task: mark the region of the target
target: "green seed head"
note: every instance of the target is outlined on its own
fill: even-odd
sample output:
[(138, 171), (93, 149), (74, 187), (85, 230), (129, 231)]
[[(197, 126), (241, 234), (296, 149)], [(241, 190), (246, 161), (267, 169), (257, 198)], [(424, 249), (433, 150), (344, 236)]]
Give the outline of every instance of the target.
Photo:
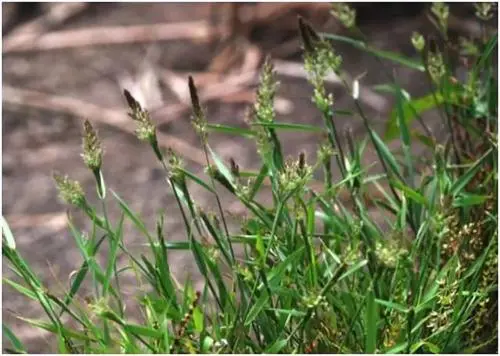
[(435, 53), (431, 53), (430, 51), (428, 59), (428, 67), (429, 73), (431, 77), (435, 82), (439, 82), (441, 78), (445, 75), (446, 71), (446, 70), (443, 58), (441, 53), (437, 52)]
[(87, 119), (84, 123), (83, 146), (83, 152), (82, 156), (85, 164), (88, 167), (92, 170), (99, 170), (101, 166), (102, 162), (103, 150), (101, 146), (101, 143), (97, 135), (96, 129), (95, 131), (91, 124)]
[(184, 167), (184, 163), (183, 161), (177, 154), (173, 149), (169, 148), (167, 150), (167, 159), (170, 177), (171, 177), (175, 179), (181, 179), (184, 177), (184, 173), (183, 169)]
[(475, 12), (476, 17), (483, 21), (487, 21), (491, 19), (494, 15), (494, 12), (493, 12), (495, 4), (494, 2), (487, 2), (483, 3), (475, 3), (474, 6), (476, 11)]
[(193, 78), (189, 75), (189, 88), (191, 99), (192, 104), (193, 116), (192, 114), (193, 125), (196, 131), (200, 136), (203, 142), (205, 142), (208, 136), (207, 122), (205, 116), (205, 114), (201, 107), (196, 87)]
[(257, 98), (253, 108), (253, 117), (255, 122), (265, 123), (269, 123), (273, 122), (275, 118), (274, 102), (275, 95), (279, 84), (276, 78), (276, 73), (272, 63), (270, 57), (266, 57), (260, 76), (260, 83), (257, 92)]
[(308, 182), (312, 175), (312, 167), (308, 165), (305, 160), (305, 155), (302, 153), (297, 161), (289, 159), (285, 162), (284, 170), (280, 173), (279, 178), (279, 185), (283, 194), (286, 194), (296, 189), (304, 186)]
[(351, 28), (355, 26), (356, 16), (356, 10), (352, 8), (348, 5), (344, 3), (336, 3), (332, 5), (331, 14), (336, 18), (347, 28)]
[(64, 176), (64, 177), (57, 173), (53, 173), (53, 179), (55, 180), (56, 186), (59, 191), (60, 197), (66, 203), (80, 207), (82, 207), (84, 203), (85, 199), (83, 189), (78, 181), (70, 180), (68, 176)]
[(447, 27), (449, 14), (449, 6), (446, 4), (442, 2), (437, 2), (432, 4), (431, 11), (434, 15), (438, 21), (440, 26), (441, 26), (441, 29), (445, 31)]
[(141, 107), (140, 103), (133, 98), (129, 91), (125, 89), (124, 92), (127, 102), (131, 111), (128, 115), (137, 123), (137, 127), (135, 131), (137, 137), (142, 141), (148, 142), (152, 144), (156, 144), (156, 128), (151, 120), (149, 112)]
[(417, 51), (417, 52), (421, 52), (424, 49), (425, 45), (425, 40), (422, 34), (421, 34), (417, 32), (413, 32), (411, 39), (411, 41), (414, 47)]
[(234, 177), (239, 177), (240, 173), (239, 170), (239, 166), (232, 157), (231, 159), (230, 157), (230, 162), (231, 172)]

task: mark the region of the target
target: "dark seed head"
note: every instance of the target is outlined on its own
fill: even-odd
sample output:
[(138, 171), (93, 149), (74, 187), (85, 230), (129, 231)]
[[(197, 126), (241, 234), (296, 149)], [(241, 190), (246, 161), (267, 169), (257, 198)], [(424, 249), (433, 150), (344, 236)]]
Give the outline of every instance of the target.
[(192, 76), (189, 76), (189, 88), (191, 99), (193, 110), (196, 117), (200, 116), (201, 112), (201, 108), (198, 95), (197, 92)]
[(314, 52), (315, 44), (317, 42), (320, 40), (319, 36), (309, 23), (300, 16), (298, 18), (299, 26), (299, 30), (302, 41), (304, 45), (304, 50), (308, 53)]
[(230, 158), (231, 172), (235, 177), (239, 177), (239, 167), (236, 163), (233, 158)]
[(127, 89), (124, 89), (124, 95), (131, 110), (141, 110), (141, 107), (138, 101), (133, 98), (133, 97)]
[(305, 156), (305, 152), (301, 151), (299, 155), (299, 169), (300, 171), (304, 170), (306, 161)]

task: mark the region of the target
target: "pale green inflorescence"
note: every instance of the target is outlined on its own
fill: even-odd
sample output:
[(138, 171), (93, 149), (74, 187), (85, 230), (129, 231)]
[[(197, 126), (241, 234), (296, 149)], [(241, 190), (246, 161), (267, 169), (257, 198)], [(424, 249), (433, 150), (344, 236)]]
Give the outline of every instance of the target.
[(301, 188), (309, 181), (312, 176), (313, 171), (312, 167), (306, 164), (304, 155), (301, 153), (297, 161), (289, 159), (285, 164), (283, 172), (280, 173), (278, 179), (280, 191), (285, 195), (297, 189)]
[(336, 3), (332, 5), (331, 14), (335, 17), (347, 28), (351, 28), (355, 26), (356, 16), (356, 10), (348, 5), (344, 3)]
[(433, 81), (438, 82), (439, 82), (441, 78), (445, 75), (446, 71), (446, 68), (444, 62), (443, 57), (441, 53), (429, 53), (428, 63), (428, 67), (429, 73)]
[(299, 27), (305, 52), (304, 55), (305, 69), (308, 75), (308, 80), (314, 86), (314, 91), (312, 100), (322, 112), (327, 112), (333, 104), (333, 96), (327, 93), (324, 83), (326, 76), (332, 72), (336, 74), (340, 73), (340, 67), (342, 63), (342, 57), (336, 54), (330, 42), (321, 38), (311, 26), (301, 18), (299, 18)]
[(74, 180), (69, 180), (68, 176), (64, 176), (64, 177), (57, 173), (53, 173), (53, 177), (56, 183), (57, 189), (59, 190), (60, 198), (67, 203), (72, 205), (81, 206), (85, 202), (85, 197), (83, 189), (79, 182)]
[(448, 24), (449, 10), (449, 6), (442, 2), (437, 2), (432, 4), (431, 11), (434, 14), (438, 21), (440, 26), (443, 31), (446, 31)]
[(201, 138), (202, 142), (206, 142), (208, 135), (207, 121), (203, 110), (200, 103), (196, 87), (193, 79), (190, 75), (189, 80), (189, 88), (191, 99), (193, 112), (192, 119), (192, 123), (195, 130)]
[(103, 149), (100, 141), (97, 135), (96, 131), (88, 120), (85, 120), (84, 125), (83, 146), (83, 150), (82, 157), (86, 166), (92, 170), (99, 170), (102, 164)]
[(425, 45), (425, 40), (423, 36), (423, 35), (418, 32), (413, 32), (412, 34), (411, 41), (415, 49), (419, 52), (420, 52), (424, 49)]
[(251, 124), (268, 123), (272, 123), (275, 119), (274, 100), (279, 84), (276, 78), (276, 73), (269, 57), (267, 57), (263, 66), (260, 76), (259, 86), (257, 90), (257, 95), (256, 102), (248, 113), (246, 119), (247, 123), (251, 125), (256, 134), (255, 138), (258, 152), (263, 157), (267, 156), (272, 150), (272, 146), (268, 131), (264, 126)]
[(474, 5), (476, 12), (475, 10), (475, 15), (480, 19), (483, 21), (487, 21), (491, 19), (494, 15), (494, 6), (497, 4), (493, 2), (484, 2), (480, 3), (475, 3)]
[(135, 131), (136, 135), (139, 139), (139, 140), (151, 143), (156, 142), (156, 127), (151, 120), (149, 112), (141, 107), (140, 103), (132, 97), (130, 93), (125, 89), (124, 93), (131, 111), (128, 115), (137, 123), (137, 127)]

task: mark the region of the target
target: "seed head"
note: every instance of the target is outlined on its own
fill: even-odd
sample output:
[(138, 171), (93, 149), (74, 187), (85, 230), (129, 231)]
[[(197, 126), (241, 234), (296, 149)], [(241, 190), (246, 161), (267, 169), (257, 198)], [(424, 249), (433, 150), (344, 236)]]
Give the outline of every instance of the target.
[(428, 61), (428, 67), (429, 73), (433, 81), (438, 82), (439, 82), (442, 77), (446, 74), (446, 70), (442, 54), (438, 52), (432, 53), (434, 52), (429, 52)]
[(174, 179), (181, 179), (184, 177), (184, 173), (183, 168), (184, 168), (184, 164), (183, 160), (179, 157), (175, 151), (169, 147), (167, 150), (167, 159), (169, 171), (169, 176), (173, 178)]
[(334, 151), (330, 143), (327, 138), (325, 138), (320, 145), (318, 150), (317, 157), (318, 155), (318, 160), (324, 164), (330, 161), (330, 160), (334, 153)]
[(482, 3), (475, 3), (474, 6), (476, 11), (475, 14), (479, 19), (483, 21), (487, 21), (491, 19), (494, 15), (493, 9), (494, 10), (495, 3), (493, 2), (487, 3), (489, 2), (484, 2)]
[(284, 194), (288, 193), (304, 186), (312, 176), (312, 167), (306, 164), (305, 159), (305, 155), (302, 153), (297, 161), (289, 158), (285, 164), (283, 171), (279, 175), (278, 179), (281, 190)]
[(276, 74), (270, 57), (268, 56), (265, 60), (260, 76), (260, 82), (257, 91), (257, 97), (253, 109), (253, 113), (254, 121), (261, 123), (269, 123), (273, 122), (275, 118), (274, 103), (275, 95), (279, 84), (276, 78)]
[(417, 52), (421, 52), (424, 49), (425, 45), (425, 40), (423, 36), (423, 35), (418, 32), (414, 31), (412, 35), (411, 40), (412, 43)]
[(103, 150), (101, 146), (101, 143), (97, 135), (97, 132), (93, 128), (91, 124), (87, 119), (84, 123), (83, 146), (83, 151), (82, 155), (85, 165), (92, 170), (95, 171), (100, 169), (102, 162)]
[(66, 176), (62, 177), (59, 173), (55, 172), (53, 174), (53, 179), (55, 180), (56, 186), (59, 191), (60, 197), (66, 203), (80, 207), (82, 207), (85, 201), (85, 198), (83, 190), (79, 182), (77, 181), (71, 180)]
[(207, 137), (208, 133), (207, 128), (207, 124), (204, 113), (202, 109), (200, 104), (199, 99), (193, 78), (189, 76), (188, 82), (191, 99), (193, 112), (193, 125), (195, 129), (200, 136), (203, 141), (205, 141)]
[(316, 46), (316, 43), (320, 40), (319, 36), (310, 24), (300, 16), (298, 18), (300, 35), (304, 46), (304, 50), (308, 53), (313, 53)]
[(449, 12), (449, 6), (446, 4), (442, 2), (434, 2), (431, 8), (431, 11), (437, 19), (441, 28), (441, 30), (446, 31), (448, 22)]
[(239, 171), (239, 167), (238, 165), (233, 158), (230, 158), (230, 160), (231, 172), (234, 177), (239, 177), (240, 173)]
[(348, 5), (344, 3), (336, 3), (332, 5), (331, 14), (335, 17), (347, 28), (351, 28), (355, 26), (356, 14), (356, 10), (352, 8)]
[(135, 132), (137, 136), (141, 141), (145, 141), (155, 145), (156, 141), (156, 128), (151, 120), (149, 112), (141, 107), (140, 103), (134, 99), (128, 90), (124, 89), (124, 95), (127, 101), (129, 107), (131, 111), (128, 115), (135, 121), (137, 122), (137, 128)]
[(306, 163), (305, 152), (301, 151), (299, 155), (299, 161), (298, 165), (299, 173), (303, 171), (305, 168)]
[(202, 110), (200, 104), (199, 99), (195, 85), (192, 76), (189, 76), (188, 81), (189, 88), (192, 105), (193, 110), (195, 117), (201, 117), (202, 115)]

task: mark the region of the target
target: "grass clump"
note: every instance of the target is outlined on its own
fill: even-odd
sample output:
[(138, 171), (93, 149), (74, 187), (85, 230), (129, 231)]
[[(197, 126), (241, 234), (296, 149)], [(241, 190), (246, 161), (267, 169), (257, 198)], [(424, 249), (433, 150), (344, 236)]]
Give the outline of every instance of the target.
[[(162, 215), (157, 216), (156, 231), (149, 231), (136, 213), (114, 191), (109, 198), (101, 169), (103, 150), (96, 131), (87, 120), (84, 126), (83, 160), (96, 178), (100, 210), (88, 202), (79, 183), (59, 175), (53, 176), (64, 200), (77, 207), (93, 223), (92, 233), (87, 237), (69, 218), (69, 225), (83, 260), (64, 296), (49, 292), (18, 251), (8, 225), (3, 221), (3, 255), (18, 280), (4, 278), (4, 283), (29, 298), (39, 302), (47, 316), (44, 320), (20, 319), (56, 334), (59, 353), (444, 353), (493, 351), (497, 345), (497, 192), (497, 99), (493, 52), (497, 47), (497, 34), (490, 34), (483, 25), (482, 37), (456, 47), (447, 36), (448, 5), (434, 4), (429, 12), (438, 34), (433, 40), (415, 32), (410, 40), (414, 44), (419, 60), (378, 50), (366, 44), (355, 22), (355, 11), (346, 5), (335, 5), (331, 13), (353, 32), (354, 38), (319, 33), (303, 19), (299, 19), (299, 30), (303, 41), (305, 66), (313, 89), (312, 100), (325, 121), (316, 161), (311, 163), (303, 152), (285, 159), (277, 132), (284, 129), (318, 130), (311, 126), (277, 122), (272, 101), (279, 88), (270, 58), (264, 64), (256, 101), (247, 120), (250, 127), (244, 134), (254, 140), (262, 163), (258, 171), (245, 171), (232, 159), (228, 165), (208, 145), (208, 135), (215, 131), (242, 134), (241, 129), (208, 123), (192, 77), (188, 82), (193, 108), (193, 123), (206, 156), (208, 180), (187, 171), (178, 152), (160, 150), (153, 117), (125, 90), (125, 95), (138, 138), (151, 146), (177, 202), (186, 229), (186, 240), (165, 241)], [(395, 96), (395, 106), (388, 120), (384, 138), (374, 131), (359, 100), (359, 81), (348, 82), (342, 74), (342, 59), (333, 51), (335, 41), (344, 41), (376, 56), (391, 82), (380, 87)], [(327, 90), (323, 80), (331, 71), (340, 76), (366, 129), (367, 139), (356, 143), (349, 128), (341, 132), (335, 122), (337, 110), (333, 96)], [(190, 282), (180, 287), (169, 270), (168, 251), (189, 250), (203, 278), (204, 288), (196, 291)], [(430, 91), (425, 97), (413, 98), (399, 86), (396, 76), (386, 69), (387, 60), (427, 74)], [(132, 322), (124, 307), (125, 303), (118, 277), (126, 270), (133, 270), (140, 284), (147, 283), (151, 292), (137, 292), (136, 300), (144, 318), (141, 323)], [(221, 188), (245, 206), (248, 212), (238, 231), (231, 231), (219, 196)], [(123, 225), (128, 219), (148, 242), (149, 256), (134, 256), (124, 243)], [(188, 188), (189, 180), (201, 186), (217, 198), (217, 212), (207, 212), (198, 207)], [(441, 143), (421, 118), (425, 111), (436, 108), (449, 137)], [(361, 161), (368, 142), (374, 147), (383, 174), (373, 174)], [(6, 351), (25, 352), (25, 347), (6, 324), (2, 327), (11, 344)], [(106, 213), (110, 200), (117, 203), (123, 215), (113, 223)], [(110, 244), (105, 265), (98, 264), (95, 257), (105, 240)], [(92, 284), (92, 298), (83, 302), (78, 294), (85, 280)], [(256, 198), (268, 183), (273, 202), (266, 206)], [(475, 6), (480, 22), (489, 19), (492, 10), (485, 4)], [(427, 146), (428, 157), (413, 157), (410, 148), (417, 143)], [(311, 186), (316, 171), (324, 172), (321, 189)], [(401, 150), (391, 152), (387, 143), (395, 138), (401, 141)], [(118, 254), (124, 254), (130, 262), (126, 267), (117, 267)], [(385, 228), (373, 216), (374, 209), (384, 217)], [(331, 172), (337, 168), (342, 177), (335, 182)], [(457, 79), (456, 72), (465, 69), (467, 76)], [(339, 198), (343, 191), (348, 195), (347, 201)], [(455, 53), (462, 62), (453, 61)]]

